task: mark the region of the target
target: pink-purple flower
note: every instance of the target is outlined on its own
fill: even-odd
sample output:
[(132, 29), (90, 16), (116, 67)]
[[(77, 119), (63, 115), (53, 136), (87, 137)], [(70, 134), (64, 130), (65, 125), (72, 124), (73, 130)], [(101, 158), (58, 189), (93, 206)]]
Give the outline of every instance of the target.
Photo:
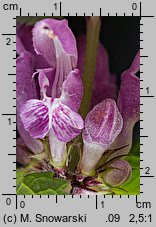
[[(139, 70), (140, 64), (140, 52), (137, 53), (130, 67), (122, 73), (120, 88), (117, 96), (116, 75), (110, 72), (108, 62), (108, 55), (106, 50), (100, 42), (98, 47), (93, 89), (92, 101), (90, 110), (84, 120), (78, 112), (81, 104), (83, 93), (83, 85), (82, 81), (86, 44), (85, 36), (78, 37), (77, 41), (68, 25), (67, 20), (43, 19), (33, 26), (17, 25), (17, 31), (16, 46), (18, 58), (16, 63), (17, 75), (17, 126), (20, 137), (17, 144), (22, 146), (17, 151), (17, 156), (22, 153), (22, 147), (25, 145), (35, 155), (44, 151), (44, 145), (43, 141), (48, 138), (53, 167), (67, 167), (66, 161), (68, 157), (68, 146), (75, 143), (74, 139), (82, 133), (82, 138), (79, 137), (78, 142), (82, 144), (79, 146), (81, 154), (78, 166), (76, 170), (79, 174), (79, 178), (85, 179), (86, 176), (92, 176), (97, 177), (96, 166), (104, 154), (108, 155), (104, 163), (106, 170), (100, 176), (104, 183), (115, 187), (125, 182), (131, 175), (131, 166), (124, 158), (130, 151), (132, 144), (133, 129), (140, 116), (140, 81), (136, 74)], [(90, 194), (88, 189), (75, 186), (73, 189), (73, 194)], [(95, 183), (101, 185), (101, 181), (90, 179), (83, 182)], [(91, 194), (94, 194), (93, 190)]]
[[(18, 127), (20, 134), (26, 144), (27, 140), (24, 135), (29, 134), (28, 140), (32, 140), (32, 146), (35, 147), (38, 141), (33, 139), (44, 139), (50, 132), (50, 144), (52, 147), (52, 156), (56, 149), (54, 144), (57, 144), (58, 153), (63, 154), (66, 142), (68, 142), (80, 134), (81, 130), (83, 127), (83, 121), (81, 117), (77, 112), (81, 102), (83, 92), (83, 88), (79, 70), (76, 69), (77, 61), (77, 54), (76, 41), (70, 29), (69, 28), (66, 20), (45, 19), (36, 24), (32, 31), (33, 43), (35, 52), (43, 58), (48, 65), (48, 68), (41, 68), (37, 69), (36, 75), (33, 75), (33, 55), (29, 53), (25, 50), (21, 41), (18, 37), (17, 42), (17, 47), (19, 55), (17, 59), (17, 79), (18, 97), (17, 102), (18, 114), (18, 125), (22, 124), (22, 129)], [(37, 98), (37, 92), (35, 88), (35, 78), (38, 74), (37, 82), (39, 86), (40, 93)], [(34, 91), (29, 90), (30, 88)]]

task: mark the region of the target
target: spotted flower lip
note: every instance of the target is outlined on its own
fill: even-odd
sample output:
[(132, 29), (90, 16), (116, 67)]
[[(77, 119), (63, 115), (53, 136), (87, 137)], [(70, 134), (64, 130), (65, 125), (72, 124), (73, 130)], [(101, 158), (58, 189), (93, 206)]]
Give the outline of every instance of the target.
[(85, 127), (83, 131), (83, 137), (84, 145), (82, 158), (81, 165), (81, 171), (86, 174), (90, 173), (94, 168), (97, 163), (100, 159), (102, 155), (109, 147), (111, 143), (113, 143), (117, 136), (120, 132), (122, 128), (123, 124), (123, 120), (114, 100), (110, 99), (106, 99), (94, 107), (92, 111), (89, 112), (85, 120)]
[[(83, 121), (80, 115), (72, 110), (67, 106), (69, 101), (69, 106), (71, 105), (71, 108), (75, 109), (74, 104), (75, 104), (77, 109), (77, 96), (79, 101), (79, 89), (78, 92), (78, 97), (75, 89), (75, 94), (73, 93), (76, 97), (73, 102), (70, 100), (73, 98), (69, 96), (64, 97), (64, 88), (63, 90), (63, 94), (58, 98), (47, 97), (46, 93), (49, 86), (49, 80), (43, 72), (39, 76), (39, 81), (40, 89), (43, 99), (41, 100), (33, 99), (29, 100), (24, 104), (22, 106), (20, 110), (20, 114), (23, 124), (25, 128), (30, 134), (34, 138), (38, 138), (43, 139), (49, 132), (51, 128), (54, 134), (60, 141), (67, 142), (71, 140), (75, 137), (80, 134), (81, 130), (83, 127)], [(73, 80), (68, 80), (64, 82), (63, 87), (69, 88), (67, 92), (71, 93), (70, 88), (72, 81), (75, 82), (76, 77), (79, 84), (80, 83), (78, 77), (80, 78), (79, 71), (80, 70), (76, 69), (71, 71), (69, 77), (73, 77)], [(65, 101), (66, 105), (62, 103)]]

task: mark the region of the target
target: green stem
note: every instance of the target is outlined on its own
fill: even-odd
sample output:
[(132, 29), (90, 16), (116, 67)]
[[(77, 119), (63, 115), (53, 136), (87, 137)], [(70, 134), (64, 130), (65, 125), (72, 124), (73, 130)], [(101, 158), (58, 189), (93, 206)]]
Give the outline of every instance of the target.
[(44, 140), (42, 140), (43, 146), (43, 150), (49, 159), (49, 161), (52, 165), (52, 158), (50, 149), (49, 138), (47, 137), (46, 136)]
[(96, 66), (96, 60), (98, 47), (99, 41), (99, 35), (101, 22), (100, 17), (94, 17), (96, 16), (87, 18), (87, 30), (86, 45), (86, 49), (84, 67), (83, 76), (84, 92), (83, 99), (81, 104), (80, 111), (79, 111), (83, 118), (85, 118), (90, 109), (91, 102), (92, 96), (93, 87), (95, 70)]

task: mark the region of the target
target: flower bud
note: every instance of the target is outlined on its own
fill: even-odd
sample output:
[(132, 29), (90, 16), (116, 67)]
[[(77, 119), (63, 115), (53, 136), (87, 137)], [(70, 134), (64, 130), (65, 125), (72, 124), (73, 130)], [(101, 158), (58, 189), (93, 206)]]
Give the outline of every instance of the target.
[(107, 165), (107, 166), (109, 169), (104, 172), (103, 179), (106, 184), (114, 187), (118, 186), (124, 183), (130, 177), (131, 171), (131, 167), (129, 163), (125, 160), (116, 160)]
[(97, 163), (100, 159), (103, 154), (109, 147), (114, 141), (117, 136), (120, 132), (122, 128), (123, 125), (123, 121), (118, 109), (114, 100), (110, 99), (106, 99), (94, 107), (92, 111), (89, 112), (85, 120), (85, 128), (83, 131), (83, 140), (84, 144), (83, 153), (81, 164), (81, 171), (85, 174), (89, 174), (94, 168)]

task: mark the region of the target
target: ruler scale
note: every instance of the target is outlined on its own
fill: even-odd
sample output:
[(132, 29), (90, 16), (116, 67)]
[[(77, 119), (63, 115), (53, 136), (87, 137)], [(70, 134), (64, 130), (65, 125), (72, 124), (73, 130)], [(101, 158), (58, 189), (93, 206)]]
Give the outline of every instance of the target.
[[(59, 226), (76, 224), (83, 225), (88, 225), (99, 224), (117, 226), (124, 224), (128, 226), (132, 226), (137, 224), (141, 226), (155, 226), (156, 222), (155, 217), (156, 204), (155, 197), (155, 174), (156, 170), (155, 163), (155, 127), (155, 122), (156, 106), (155, 99), (156, 95), (155, 86), (156, 82), (155, 75), (155, 59), (156, 47), (155, 43), (156, 33), (155, 29), (156, 27), (155, 14), (154, 10), (156, 5), (154, 0), (148, 1), (125, 1), (121, 0), (115, 1), (110, 0), (109, 2), (100, 0), (90, 2), (90, 0), (74, 2), (72, 0), (66, 1), (46, 1), (42, 2), (34, 1), (22, 1), (7, 2), (3, 0), (0, 4), (1, 18), (1, 59), (3, 59), (1, 78), (2, 78), (0, 95), (1, 99), (1, 128), (0, 132), (1, 144), (1, 191), (0, 199), (1, 203), (0, 220), (1, 226), (8, 224), (16, 224), (18, 227), (27, 222), (31, 226), (37, 225), (41, 223), (51, 226), (53, 223)], [(16, 99), (15, 95), (16, 89), (16, 54), (16, 16), (116, 16), (135, 16), (140, 17), (140, 49), (141, 53), (140, 60), (140, 158), (140, 196), (127, 195), (117, 196), (106, 195), (102, 196), (98, 195), (94, 196), (45, 196), (24, 196), (16, 195)]]

